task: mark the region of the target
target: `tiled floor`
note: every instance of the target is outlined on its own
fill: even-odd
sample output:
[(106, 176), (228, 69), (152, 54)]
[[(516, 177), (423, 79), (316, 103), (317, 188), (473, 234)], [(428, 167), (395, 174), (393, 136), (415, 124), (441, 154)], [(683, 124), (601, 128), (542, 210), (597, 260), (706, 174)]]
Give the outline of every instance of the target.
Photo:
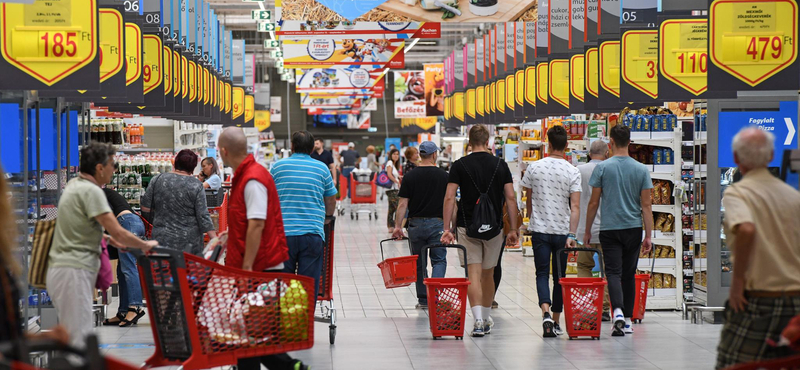
[[(312, 349), (292, 354), (317, 369), (436, 369), (440, 368), (497, 369), (532, 369), (541, 368), (560, 369), (713, 369), (720, 327), (715, 325), (694, 325), (682, 320), (677, 312), (647, 312), (643, 323), (635, 326), (636, 334), (622, 338), (610, 338), (610, 327), (604, 326), (602, 340), (543, 339), (535, 289), (533, 259), (523, 257), (518, 253), (505, 253), (503, 263), (503, 279), (497, 297), (500, 307), (492, 312), (496, 325), (492, 334), (483, 338), (432, 340), (426, 311), (414, 309), (416, 301), (413, 287), (385, 290), (377, 264), (380, 260), (379, 241), (388, 237), (386, 232), (384, 203), (378, 221), (363, 219), (352, 222), (347, 215), (337, 220), (335, 246), (335, 282), (334, 293), (340, 312), (335, 346), (328, 343), (328, 324), (316, 323), (315, 345)], [(137, 327), (123, 328), (104, 327), (97, 330), (106, 353), (139, 364), (153, 353), (153, 336), (145, 317)], [(455, 253), (449, 253), (448, 276), (464, 276)], [(408, 253), (404, 243), (385, 248), (389, 257)], [(472, 319), (467, 317), (467, 326), (471, 327)]]

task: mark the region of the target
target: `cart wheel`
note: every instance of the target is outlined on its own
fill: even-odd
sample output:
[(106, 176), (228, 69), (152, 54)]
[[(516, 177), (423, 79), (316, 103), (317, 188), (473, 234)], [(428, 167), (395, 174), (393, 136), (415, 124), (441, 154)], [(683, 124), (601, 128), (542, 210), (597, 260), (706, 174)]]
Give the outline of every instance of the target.
[(334, 325), (330, 325), (329, 330), (329, 338), (330, 344), (334, 344), (335, 343), (336, 331), (336, 326)]
[(369, 214), (369, 219), (372, 220), (372, 214)]
[(376, 211), (374, 214), (374, 217), (377, 221), (378, 217), (378, 213)]
[(355, 217), (356, 220), (360, 219), (359, 218), (358, 214), (356, 214)]
[(459, 336), (455, 338), (458, 340), (462, 340), (463, 342), (463, 336)]
[(441, 337), (433, 336), (431, 336), (433, 337), (433, 340), (437, 340)]

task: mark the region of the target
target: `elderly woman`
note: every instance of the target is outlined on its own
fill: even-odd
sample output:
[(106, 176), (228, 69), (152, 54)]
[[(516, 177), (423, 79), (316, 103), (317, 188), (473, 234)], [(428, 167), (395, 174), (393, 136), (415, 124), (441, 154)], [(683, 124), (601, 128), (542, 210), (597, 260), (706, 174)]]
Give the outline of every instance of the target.
[(216, 237), (216, 233), (208, 211), (203, 183), (192, 175), (198, 161), (198, 156), (190, 150), (184, 149), (177, 154), (174, 163), (174, 171), (155, 176), (150, 182), (146, 192), (141, 201), (142, 211), (150, 214), (153, 226), (153, 238), (158, 241), (161, 246), (186, 252), (195, 255), (200, 255), (203, 250), (203, 236), (205, 232), (212, 238)]

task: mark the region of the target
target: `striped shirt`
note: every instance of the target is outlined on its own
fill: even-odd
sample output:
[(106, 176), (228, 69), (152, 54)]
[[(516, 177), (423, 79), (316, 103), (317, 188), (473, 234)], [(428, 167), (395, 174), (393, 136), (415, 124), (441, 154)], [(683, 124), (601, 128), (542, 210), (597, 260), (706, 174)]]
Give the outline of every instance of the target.
[(325, 204), (324, 197), (334, 196), (337, 192), (329, 170), (323, 163), (306, 154), (294, 153), (291, 157), (277, 161), (273, 166), (271, 171), (277, 190), (281, 208), (286, 236), (298, 236), (308, 234), (318, 234), (324, 239)]

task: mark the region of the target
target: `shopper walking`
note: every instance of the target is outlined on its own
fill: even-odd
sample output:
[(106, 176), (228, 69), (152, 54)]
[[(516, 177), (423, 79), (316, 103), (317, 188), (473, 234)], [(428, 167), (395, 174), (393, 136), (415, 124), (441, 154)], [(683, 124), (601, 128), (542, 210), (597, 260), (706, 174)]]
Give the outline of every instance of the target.
[(380, 164), (377, 159), (376, 151), (374, 146), (370, 145), (366, 148), (367, 154), (367, 161), (368, 167), (372, 172), (376, 174), (379, 172)]
[(324, 148), (324, 142), (322, 138), (317, 137), (314, 142), (314, 149), (310, 155), (312, 158), (322, 162), (330, 171), (332, 178), (337, 179), (336, 174), (336, 169), (334, 165), (334, 161), (332, 153)]
[(190, 150), (184, 149), (177, 154), (174, 161), (174, 168), (172, 172), (159, 174), (152, 178), (144, 195), (141, 200), (142, 212), (150, 219), (153, 226), (152, 236), (162, 247), (183, 251), (197, 256), (201, 255), (204, 248), (203, 237), (206, 232), (211, 239), (217, 236), (208, 211), (203, 184), (196, 178), (192, 174), (197, 164), (198, 156)]
[[(444, 227), (442, 218), (444, 198), (446, 193), (448, 181), (448, 174), (443, 170), (435, 166), (439, 150), (435, 143), (427, 141), (421, 144), (419, 148), (421, 162), (417, 169), (406, 174), (403, 178), (398, 195), (399, 201), (393, 237), (397, 239), (403, 239), (402, 229), (407, 209), (408, 213), (408, 238), (413, 254), (418, 256), (416, 289), (418, 303), (416, 308), (427, 308), (427, 290), (423, 280), (427, 277), (427, 262), (428, 256), (421, 254), (423, 246), (439, 243)], [(432, 267), (432, 278), (441, 278), (445, 276), (447, 265), (445, 248), (434, 248), (429, 251)]]
[[(626, 125), (616, 125), (609, 131), (614, 156), (596, 165), (588, 184), (592, 187), (592, 193), (587, 210), (585, 229), (584, 244), (590, 244), (593, 234), (592, 228), (602, 199), (602, 216), (599, 235), (599, 241), (602, 246), (610, 299), (614, 311), (612, 315), (613, 325), (612, 336), (622, 336), (634, 333), (631, 324), (635, 294), (635, 275), (638, 264), (640, 249), (646, 254), (652, 249), (651, 235), (653, 228), (653, 218), (650, 193), (653, 186), (650, 174), (646, 167), (629, 156), (630, 130)], [(644, 240), (642, 240), (642, 224), (644, 224)]]
[[(135, 255), (122, 250), (118, 250), (117, 276), (119, 291), (119, 304), (116, 317), (104, 320), (103, 325), (125, 327), (137, 324), (139, 319), (144, 316), (145, 312), (142, 308), (142, 290)], [(133, 212), (127, 200), (122, 195), (111, 189), (105, 187), (103, 191), (114, 215), (121, 226), (139, 238), (145, 238), (145, 227), (139, 215)]]
[(441, 238), (442, 243), (449, 244), (455, 242), (455, 236), (450, 226), (453, 216), (456, 192), (460, 188), (461, 197), (456, 218), (458, 242), (467, 249), (467, 266), (470, 284), (468, 290), (468, 298), (475, 321), (472, 336), (480, 337), (490, 332), (493, 325), (490, 313), (494, 292), (493, 273), (501, 252), (503, 236), (502, 231), (503, 218), (502, 205), (506, 202), (512, 229), (506, 237), (506, 244), (515, 246), (518, 240), (517, 209), (512, 176), (505, 161), (492, 155), (489, 151), (490, 133), (484, 125), (474, 125), (469, 132), (469, 142), (475, 152), (456, 161), (450, 170), (443, 212), (444, 231)]
[[(526, 208), (530, 218), (528, 228), (532, 235), (531, 239), (534, 252), (536, 272), (536, 283), (539, 302), (543, 317), (543, 337), (554, 337), (563, 334), (560, 324), (560, 317), (563, 310), (563, 299), (559, 272), (565, 272), (567, 263), (565, 256), (560, 256), (560, 266), (556, 265), (557, 258), (564, 248), (576, 247), (576, 233), (580, 216), (581, 176), (580, 171), (565, 159), (565, 152), (568, 141), (568, 134), (562, 125), (556, 125), (547, 130), (548, 145), (548, 156), (529, 165), (521, 181), (527, 197)], [(549, 284), (551, 270), (553, 275), (552, 300)]]
[[(577, 240), (583, 241), (585, 236), (585, 228), (588, 205), (591, 197), (592, 190), (589, 184), (592, 174), (597, 165), (608, 157), (608, 144), (601, 140), (597, 140), (591, 143), (589, 150), (590, 162), (577, 166), (581, 176), (580, 218), (577, 231)], [(594, 254), (589, 252), (578, 252), (577, 261), (577, 267), (578, 277), (583, 278), (589, 278), (594, 276), (592, 271), (595, 267)], [(587, 246), (603, 252), (599, 240), (601, 213), (599, 208), (592, 226), (592, 238)], [(603, 302), (603, 308), (602, 321), (610, 321), (609, 304), (608, 293), (606, 289)]]
[(335, 210), (337, 190), (330, 175), (330, 171), (321, 163), (310, 157), (314, 143), (314, 136), (307, 131), (298, 131), (292, 134), (292, 157), (275, 162), (271, 172), (279, 198), (283, 219), (289, 258), (284, 264), (284, 271), (314, 278), (317, 291), (322, 268), (325, 238), (324, 227), (326, 216), (332, 216)]
[(219, 167), (215, 158), (211, 157), (205, 157), (201, 162), (201, 172), (199, 176), (200, 181), (203, 183), (203, 188), (206, 189), (213, 190), (215, 193), (221, 188), (222, 182), (220, 175)]
[(413, 169), (416, 168), (420, 159), (419, 150), (414, 147), (407, 147), (404, 152), (405, 158), (405, 163), (403, 166), (403, 171), (402, 173), (404, 177), (408, 173)]
[(115, 217), (100, 186), (109, 183), (115, 170), (113, 157), (115, 150), (110, 144), (91, 142), (81, 149), (78, 177), (68, 182), (59, 200), (57, 220), (49, 256), (46, 285), (57, 313), (58, 321), (65, 326), (73, 346), (80, 348), (85, 347), (85, 338), (92, 330), (93, 314), (92, 307), (95, 285), (100, 267), (101, 243), (104, 228), (110, 235), (110, 242), (118, 247), (142, 249), (146, 251), (156, 246), (157, 241), (144, 241), (122, 227)]
[(800, 217), (800, 193), (771, 174), (767, 168), (774, 156), (774, 135), (755, 127), (742, 129), (734, 138), (732, 144), (734, 160), (744, 178), (725, 189), (722, 202), (725, 209), (724, 222), (727, 243), (733, 255), (733, 273), (718, 351), (716, 368), (721, 369), (738, 363), (762, 361), (790, 355), (789, 347), (773, 347), (766, 344), (767, 339), (777, 341), (782, 331), (792, 318), (800, 314), (800, 230), (797, 226), (797, 221)]
[(348, 149), (341, 152), (339, 160), (341, 165), (342, 171), (343, 176), (347, 179), (348, 189), (348, 197), (350, 197), (352, 193), (351, 188), (351, 177), (350, 175), (353, 170), (358, 167), (359, 163), (360, 155), (355, 149), (355, 145), (352, 141), (348, 145)]
[[(273, 178), (267, 170), (256, 162), (253, 155), (247, 153), (247, 140), (241, 128), (229, 127), (221, 133), (218, 142), (219, 152), (224, 164), (232, 166), (234, 172), (228, 212), (228, 248), (225, 265), (249, 271), (260, 271), (283, 272), (284, 264), (289, 258), (279, 197)], [(258, 370), (262, 364), (271, 370), (288, 370), (309, 369), (302, 362), (293, 359), (287, 353), (253, 358), (238, 359), (238, 370)]]
[(388, 160), (386, 164), (385, 170), (390, 180), (393, 183), (391, 188), (385, 192), (388, 198), (388, 203), (387, 226), (389, 230), (388, 233), (393, 233), (395, 224), (395, 217), (399, 201), (399, 197), (398, 195), (401, 182), (401, 178), (398, 169), (400, 165), (400, 157), (398, 149), (394, 149), (388, 153)]

